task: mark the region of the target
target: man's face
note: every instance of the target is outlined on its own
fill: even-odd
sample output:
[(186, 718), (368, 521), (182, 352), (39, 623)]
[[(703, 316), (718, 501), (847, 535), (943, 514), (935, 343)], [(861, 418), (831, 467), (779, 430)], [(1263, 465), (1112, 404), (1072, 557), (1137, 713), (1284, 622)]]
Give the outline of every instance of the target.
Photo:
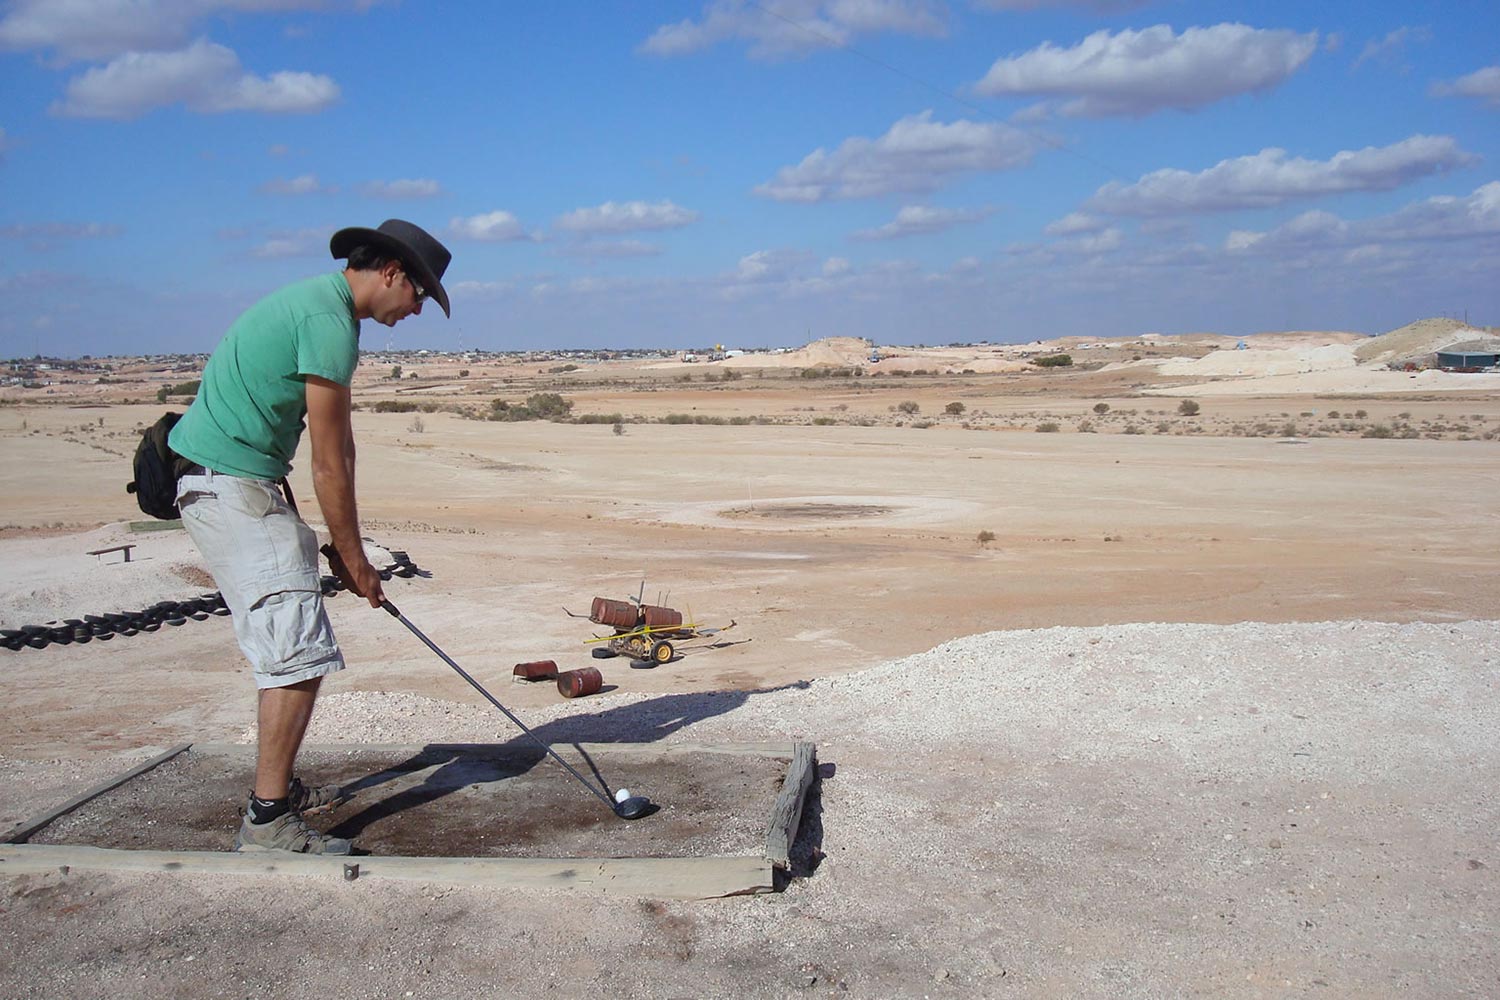
[(388, 262), (381, 271), (382, 280), (375, 301), (372, 306), (372, 316), (377, 322), (390, 327), (411, 315), (420, 314), (425, 297), (419, 297), (418, 286), (410, 277), (399, 262)]

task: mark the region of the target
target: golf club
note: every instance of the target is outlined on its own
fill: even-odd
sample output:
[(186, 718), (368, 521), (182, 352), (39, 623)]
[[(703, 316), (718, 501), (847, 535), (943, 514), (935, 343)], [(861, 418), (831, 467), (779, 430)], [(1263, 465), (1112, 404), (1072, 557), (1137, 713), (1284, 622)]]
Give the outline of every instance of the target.
[(606, 792), (596, 787), (536, 735), (515, 715), (503, 705), (399, 611), (395, 605), (388, 600), (383, 600), (381, 606), (390, 614), (398, 620), (493, 705), (503, 713), (532, 740), (566, 769), (575, 778), (609, 807), (614, 814), (623, 819), (632, 820), (648, 815), (656, 811), (656, 806), (645, 796), (634, 795), (617, 802), (613, 801)]

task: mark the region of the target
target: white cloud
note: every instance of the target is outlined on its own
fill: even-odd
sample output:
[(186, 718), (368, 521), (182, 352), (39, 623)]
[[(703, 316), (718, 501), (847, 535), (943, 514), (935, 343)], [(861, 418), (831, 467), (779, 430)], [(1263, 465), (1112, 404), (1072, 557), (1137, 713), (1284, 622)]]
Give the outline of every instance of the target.
[(1068, 236), (1082, 233), (1095, 232), (1105, 228), (1106, 223), (1103, 219), (1081, 212), (1075, 212), (1051, 223), (1045, 227), (1045, 232), (1050, 235), (1057, 236)]
[(62, 59), (106, 60), (127, 52), (160, 51), (179, 48), (191, 37), (194, 24), (220, 11), (316, 10), (329, 6), (324, 0), (15, 0), (0, 22), (0, 49), (18, 50), (51, 49)]
[(653, 203), (634, 201), (618, 203), (610, 201), (596, 207), (577, 209), (558, 218), (556, 226), (567, 231), (583, 233), (615, 233), (641, 231), (657, 231), (684, 227), (698, 220), (700, 216), (698, 212), (680, 207), (668, 200)]
[(732, 277), (739, 282), (751, 283), (784, 280), (792, 276), (811, 260), (811, 256), (804, 251), (786, 250), (760, 250), (743, 256), (738, 263)]
[(273, 144), (268, 149), (268, 155), (275, 157), (286, 156), (289, 152), (289, 147), (284, 144)]
[(1098, 232), (1088, 233), (1058, 241), (1056, 247), (1065, 251), (1081, 255), (1094, 255), (1108, 252), (1119, 248), (1124, 242), (1123, 232), (1119, 228), (1110, 227)]
[(561, 249), (562, 253), (568, 256), (590, 259), (603, 258), (627, 258), (659, 255), (664, 251), (658, 246), (634, 239), (620, 240), (608, 240), (586, 239), (564, 245)]
[(161, 53), (126, 53), (103, 67), (91, 69), (67, 83), (66, 98), (53, 106), (54, 113), (76, 117), (133, 119), (156, 107), (180, 103), (198, 113), (249, 111), (272, 113), (308, 113), (323, 110), (339, 97), (339, 88), (329, 77), (285, 70), (264, 78), (245, 72), (236, 53), (225, 47), (200, 38), (184, 50)]
[(1391, 31), (1381, 40), (1367, 42), (1364, 48), (1353, 64), (1355, 69), (1367, 62), (1374, 60), (1384, 65), (1405, 71), (1406, 67), (1401, 64), (1401, 59), (1408, 43), (1424, 43), (1431, 40), (1431, 30), (1425, 27), (1412, 27), (1404, 26)]
[(945, 209), (918, 205), (902, 206), (892, 221), (880, 227), (858, 231), (853, 234), (854, 239), (869, 241), (885, 240), (923, 234), (938, 233), (958, 225), (979, 221), (992, 214), (993, 209)]
[(1267, 232), (1233, 231), (1226, 240), (1225, 250), (1266, 253), (1298, 246), (1334, 247), (1351, 246), (1367, 248), (1375, 244), (1433, 241), (1451, 242), (1463, 239), (1500, 237), (1500, 180), (1483, 185), (1464, 197), (1438, 196), (1412, 203), (1391, 214), (1350, 222), (1325, 211), (1306, 212)]
[(119, 225), (98, 222), (80, 223), (47, 222), (43, 223), (14, 223), (0, 226), (0, 238), (40, 240), (82, 239), (108, 238), (120, 235), (122, 229)]
[(934, 0), (765, 0), (760, 4), (743, 0), (712, 0), (704, 9), (701, 20), (689, 19), (661, 26), (637, 50), (656, 56), (686, 55), (735, 38), (750, 42), (749, 54), (755, 58), (774, 58), (805, 53), (816, 49), (847, 46), (858, 34), (885, 32), (914, 35), (941, 36), (946, 30), (944, 5)]
[(276, 178), (261, 185), (258, 190), (263, 193), (295, 196), (322, 193), (336, 193), (337, 188), (331, 187), (325, 188), (314, 174), (305, 174), (290, 178)]
[(974, 89), (985, 96), (1019, 95), (1070, 98), (1061, 106), (1063, 114), (1088, 117), (1143, 116), (1166, 109), (1193, 110), (1239, 94), (1266, 91), (1280, 84), (1305, 64), (1317, 47), (1317, 33), (1300, 34), (1287, 30), (1267, 30), (1229, 23), (1189, 29), (1177, 36), (1168, 25), (1119, 32), (1097, 31), (1072, 48), (1063, 49), (1048, 42), (1024, 54), (998, 60)]
[(1440, 97), (1455, 96), (1475, 98), (1483, 101), (1489, 107), (1500, 108), (1500, 65), (1482, 68), (1450, 82), (1442, 81), (1433, 84), (1429, 89), (1429, 94)]
[(1000, 123), (977, 123), (961, 119), (949, 124), (932, 121), (930, 110), (898, 120), (883, 136), (873, 140), (857, 136), (846, 140), (830, 154), (820, 147), (795, 166), (783, 167), (772, 180), (754, 188), (757, 194), (783, 201), (817, 202), (833, 198), (865, 198), (898, 192), (933, 191), (955, 174), (998, 171), (1022, 166), (1031, 160), (1037, 142), (1026, 133)]
[(249, 251), (253, 257), (273, 259), (310, 256), (322, 256), (328, 253), (328, 230), (323, 228), (304, 228), (297, 230), (272, 232), (264, 242)]
[(1225, 160), (1197, 174), (1172, 168), (1149, 173), (1133, 184), (1110, 183), (1100, 188), (1086, 206), (1113, 215), (1152, 215), (1271, 207), (1296, 199), (1350, 192), (1390, 190), (1417, 179), (1443, 173), (1476, 162), (1478, 158), (1461, 150), (1452, 137), (1416, 135), (1389, 146), (1339, 152), (1325, 162), (1288, 157), (1284, 149), (1267, 148), (1254, 155)]
[(442, 193), (441, 185), (435, 180), (423, 178), (416, 179), (400, 179), (389, 181), (374, 180), (361, 185), (360, 192), (367, 197), (393, 200), (426, 198), (435, 197)]
[(535, 240), (535, 236), (526, 232), (518, 219), (508, 211), (499, 210), (468, 217), (454, 217), (450, 223), (450, 230), (454, 236), (486, 242), (515, 242)]
[(975, 6), (981, 9), (1004, 11), (1026, 11), (1035, 10), (1080, 8), (1102, 13), (1120, 13), (1145, 6), (1152, 0), (973, 0)]
[(822, 272), (825, 277), (836, 277), (847, 273), (851, 270), (852, 264), (847, 258), (839, 257), (830, 257), (825, 260), (822, 267)]

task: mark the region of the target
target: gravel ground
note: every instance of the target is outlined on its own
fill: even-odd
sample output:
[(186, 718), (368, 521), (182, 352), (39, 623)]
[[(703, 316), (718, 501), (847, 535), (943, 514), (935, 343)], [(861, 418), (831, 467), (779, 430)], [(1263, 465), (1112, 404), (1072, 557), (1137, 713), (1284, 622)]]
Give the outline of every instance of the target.
[[(547, 739), (814, 739), (825, 773), (810, 798), (795, 875), (777, 895), (680, 904), (370, 882), (324, 884), (269, 878), (254, 884), (196, 876), (54, 875), (5, 879), (0, 953), (27, 958), (0, 966), (0, 995), (49, 997), (356, 995), (907, 996), (1489, 997), (1500, 994), (1496, 868), (1500, 622), (1406, 624), (1352, 621), (1286, 625), (1128, 625), (972, 635), (862, 672), (773, 690), (662, 696), (616, 693), (526, 712)], [(353, 691), (326, 699), (310, 733), (312, 743), (509, 739), (508, 724), (485, 705)]]

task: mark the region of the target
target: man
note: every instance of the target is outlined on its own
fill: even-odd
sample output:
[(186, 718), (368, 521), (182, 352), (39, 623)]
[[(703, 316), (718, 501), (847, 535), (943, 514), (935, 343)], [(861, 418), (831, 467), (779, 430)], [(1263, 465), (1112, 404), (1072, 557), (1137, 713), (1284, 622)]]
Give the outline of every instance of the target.
[(327, 836), (308, 826), (302, 814), (330, 808), (344, 799), (338, 786), (310, 787), (293, 776), (293, 765), (314, 708), (322, 677), (345, 666), (321, 599), (317, 536), (283, 498), (277, 482), (286, 475), (305, 425), (311, 442), (313, 481), (318, 503), (352, 589), (378, 608), (383, 599), (380, 575), (363, 553), (355, 497), (355, 460), (349, 385), (358, 360), (359, 322), (368, 318), (390, 327), (420, 310), (430, 295), (449, 316), (449, 299), (440, 281), (452, 256), (440, 242), (410, 222), (392, 219), (375, 229), (350, 228), (337, 231), (329, 244), (334, 259), (347, 259), (347, 268), (293, 284), (266, 297), (239, 317), (210, 357), (194, 404), (170, 431), (170, 448), (194, 465), (180, 479), (177, 496), (183, 522), (213, 574), (232, 615), (238, 644), (253, 667), (258, 690), (258, 753), (254, 787), (234, 845), (238, 851), (284, 850), (318, 854), (350, 854), (352, 842)]

